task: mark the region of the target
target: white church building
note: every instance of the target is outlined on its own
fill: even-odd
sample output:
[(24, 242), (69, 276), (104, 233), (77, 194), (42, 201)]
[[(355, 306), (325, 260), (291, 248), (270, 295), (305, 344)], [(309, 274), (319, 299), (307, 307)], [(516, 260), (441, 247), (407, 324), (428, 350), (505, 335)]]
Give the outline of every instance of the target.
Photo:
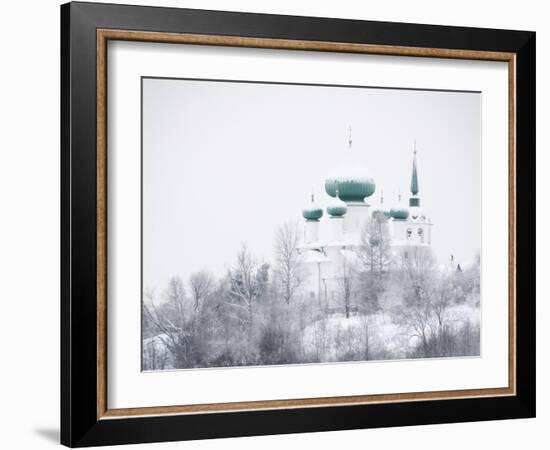
[[(413, 152), (412, 171), (410, 186), (410, 196), (407, 202), (401, 199), (400, 194), (397, 202), (388, 209), (382, 195), (376, 205), (369, 202), (376, 190), (376, 182), (369, 172), (357, 159), (352, 149), (351, 129), (350, 131), (349, 148), (340, 164), (333, 169), (326, 177), (324, 187), (326, 192), (331, 198), (325, 209), (317, 204), (312, 193), (310, 201), (301, 212), (305, 220), (302, 241), (299, 246), (300, 257), (306, 271), (306, 288), (312, 295), (329, 304), (336, 300), (335, 293), (343, 276), (343, 268), (348, 264), (353, 264), (357, 262), (355, 250), (361, 243), (361, 235), (366, 223), (378, 214), (387, 221), (393, 254), (404, 252), (412, 246), (431, 246), (433, 224), (421, 206), (416, 156), (416, 144)], [(326, 214), (328, 218), (320, 220)]]

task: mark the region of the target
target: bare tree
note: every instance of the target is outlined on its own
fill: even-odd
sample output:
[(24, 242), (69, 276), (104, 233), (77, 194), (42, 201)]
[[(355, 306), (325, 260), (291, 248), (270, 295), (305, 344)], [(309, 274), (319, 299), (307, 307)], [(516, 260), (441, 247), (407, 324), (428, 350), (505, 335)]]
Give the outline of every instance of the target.
[(371, 220), (367, 221), (361, 233), (360, 245), (357, 250), (358, 255), (363, 268), (379, 277), (389, 271), (392, 262), (391, 251), (391, 239), (388, 228), (387, 221), (383, 216), (377, 214)]
[(426, 303), (427, 304), (417, 304), (409, 306), (402, 306), (396, 309), (394, 316), (395, 321), (400, 325), (408, 336), (414, 338), (418, 339), (423, 353), (420, 355), (425, 357), (429, 355), (430, 331), (432, 317), (430, 304)]
[(192, 274), (189, 279), (189, 284), (191, 293), (192, 307), (192, 315), (190, 323), (190, 327), (192, 331), (191, 343), (194, 351), (194, 359), (197, 361), (203, 360), (206, 356), (207, 339), (209, 329), (213, 326), (213, 320), (208, 314), (209, 311), (205, 310), (204, 304), (212, 293), (215, 285), (213, 276), (208, 272), (204, 270)]
[(169, 356), (168, 348), (164, 345), (164, 342), (155, 336), (144, 340), (143, 343), (143, 370), (164, 370), (168, 364)]
[(165, 303), (159, 306), (155, 304), (153, 293), (151, 291), (145, 293), (145, 300), (143, 306), (144, 313), (147, 319), (157, 331), (157, 336), (164, 344), (173, 356), (176, 367), (187, 367), (190, 353), (190, 333), (186, 323), (186, 299), (182, 280), (178, 277), (171, 277), (168, 288), (164, 295), (165, 297)]
[(261, 294), (261, 281), (258, 276), (258, 269), (256, 261), (248, 249), (246, 245), (243, 244), (237, 256), (237, 261), (235, 267), (229, 271), (229, 276), (231, 284), (229, 296), (230, 294), (231, 305), (245, 312), (245, 319), (244, 323), (248, 332), (248, 343), (251, 344), (254, 319), (254, 314), (255, 304)]
[(359, 271), (361, 275), (362, 291), (365, 298), (372, 310), (378, 309), (378, 297), (384, 289), (386, 280), (392, 264), (392, 257), (390, 244), (391, 240), (386, 219), (382, 216), (378, 214), (367, 222), (362, 230), (360, 244), (356, 250), (359, 266)]
[(364, 315), (361, 319), (362, 331), (362, 358), (360, 359), (369, 360), (372, 358), (371, 353), (371, 347), (370, 328), (369, 317)]
[(430, 342), (433, 332), (433, 328), (435, 323), (433, 298), (432, 298), (434, 283), (434, 259), (430, 249), (423, 247), (408, 247), (400, 254), (399, 263), (399, 277), (403, 295), (404, 304), (395, 309), (395, 319), (409, 336), (417, 339), (422, 351), (421, 356), (427, 357), (430, 353)]
[(343, 303), (346, 318), (350, 317), (352, 302), (355, 293), (356, 285), (356, 280), (357, 274), (354, 266), (344, 255), (342, 262), (338, 279), (338, 283), (339, 295)]
[(407, 304), (414, 303), (427, 303), (431, 292), (433, 291), (436, 279), (435, 272), (435, 258), (432, 251), (429, 247), (411, 247), (403, 251), (400, 258), (400, 273), (402, 277), (401, 281), (405, 294), (405, 300)]
[(298, 252), (299, 236), (298, 223), (287, 222), (279, 227), (276, 233), (275, 242), (275, 257), (276, 259), (275, 272), (277, 279), (281, 286), (283, 298), (286, 304), (289, 304), (293, 298), (295, 293), (303, 281), (302, 276), (302, 269)]
[(210, 273), (204, 270), (195, 273), (190, 276), (189, 283), (191, 288), (191, 292), (193, 300), (193, 306), (195, 315), (199, 314), (205, 300), (209, 296), (213, 290), (214, 286), (214, 279)]
[(454, 298), (453, 280), (454, 274), (439, 273), (436, 269), (433, 255), (429, 249), (424, 247), (415, 247), (407, 249), (407, 254), (403, 256), (402, 264), (403, 276), (402, 281), (405, 304), (398, 308), (395, 316), (397, 321), (409, 336), (417, 338), (418, 343), (410, 356), (431, 357), (452, 356), (456, 354), (456, 345), (457, 337), (454, 329), (455, 321), (449, 314), (449, 310)]

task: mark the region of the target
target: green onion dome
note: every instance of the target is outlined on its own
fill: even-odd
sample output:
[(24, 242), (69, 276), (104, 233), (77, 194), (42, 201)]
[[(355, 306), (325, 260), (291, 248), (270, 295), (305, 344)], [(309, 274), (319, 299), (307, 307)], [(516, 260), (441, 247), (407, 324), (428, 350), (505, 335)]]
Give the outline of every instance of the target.
[(375, 192), (376, 186), (374, 180), (369, 174), (368, 170), (361, 166), (343, 166), (337, 168), (330, 172), (325, 181), (325, 189), (328, 195), (332, 197), (336, 197), (336, 190), (338, 189), (340, 199), (346, 202), (363, 202), (365, 198), (370, 196)]
[(347, 206), (345, 202), (340, 199), (338, 194), (339, 194), (338, 190), (335, 191), (336, 195), (335, 198), (329, 203), (327, 207), (327, 211), (331, 217), (340, 217), (346, 214), (347, 210)]
[(381, 217), (386, 218), (386, 219), (391, 217), (390, 211), (386, 206), (384, 203), (383, 191), (381, 195), (379, 203), (375, 206), (373, 207), (371, 215), (373, 217)]
[(402, 202), (400, 196), (397, 205), (391, 208), (390, 213), (392, 218), (396, 220), (406, 220), (409, 216), (409, 209), (406, 203)]
[(314, 199), (314, 195), (312, 193), (311, 198), (311, 202), (303, 209), (302, 213), (304, 218), (309, 221), (317, 221), (322, 217), (323, 213), (323, 209), (316, 204)]

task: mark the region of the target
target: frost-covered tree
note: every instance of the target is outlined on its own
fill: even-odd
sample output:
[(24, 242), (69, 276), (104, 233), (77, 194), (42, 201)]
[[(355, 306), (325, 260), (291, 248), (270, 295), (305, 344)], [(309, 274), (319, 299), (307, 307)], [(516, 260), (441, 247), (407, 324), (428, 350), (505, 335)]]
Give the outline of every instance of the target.
[(358, 257), (358, 270), (360, 277), (362, 296), (367, 304), (369, 310), (374, 312), (378, 307), (378, 301), (380, 294), (384, 291), (387, 278), (392, 263), (391, 244), (391, 239), (388, 228), (387, 221), (381, 214), (376, 214), (371, 220), (367, 221), (361, 233), (360, 245), (356, 248), (356, 253)]
[(186, 304), (186, 298), (182, 280), (178, 277), (172, 277), (169, 282), (168, 288), (164, 293), (165, 302), (161, 305), (157, 305), (154, 300), (152, 293), (146, 293), (143, 310), (147, 320), (156, 331), (156, 336), (170, 352), (173, 358), (175, 367), (187, 367), (189, 364), (189, 359), (191, 351), (191, 333), (188, 324), (188, 320), (189, 310)]
[(452, 287), (455, 292), (455, 296), (454, 300), (456, 303), (460, 303), (470, 299), (474, 303), (479, 304), (480, 288), (480, 257), (479, 252), (472, 263), (461, 266), (457, 266), (457, 269), (453, 271), (452, 282)]
[(283, 299), (286, 304), (290, 304), (303, 279), (302, 269), (299, 257), (298, 248), (300, 236), (297, 222), (288, 222), (278, 227), (275, 238), (275, 276), (281, 290)]
[(436, 280), (436, 260), (430, 247), (411, 247), (402, 252), (399, 258), (399, 270), (398, 274), (404, 295), (405, 304), (424, 303), (428, 301)]
[(403, 295), (403, 304), (395, 309), (394, 318), (410, 337), (416, 338), (420, 344), (422, 352), (421, 356), (426, 357), (430, 354), (430, 341), (434, 333), (437, 322), (435, 315), (437, 309), (439, 309), (439, 318), (444, 319), (444, 309), (440, 303), (437, 308), (434, 294), (436, 282), (435, 259), (430, 248), (426, 247), (410, 247), (403, 251), (399, 259), (399, 278)]
[(190, 297), (192, 310), (188, 326), (191, 332), (190, 339), (194, 364), (203, 364), (208, 357), (211, 349), (211, 342), (217, 326), (216, 317), (213, 313), (212, 306), (211, 297), (215, 289), (215, 282), (214, 277), (207, 271), (203, 270), (194, 273), (189, 277)]
[(268, 262), (264, 262), (257, 267), (256, 276), (257, 292), (258, 300), (265, 296), (269, 289), (270, 285), (270, 266)]
[(352, 307), (352, 303), (355, 297), (357, 285), (357, 271), (355, 265), (349, 261), (347, 257), (343, 257), (338, 276), (337, 284), (338, 288), (338, 293), (343, 305), (346, 319), (350, 317)]
[[(263, 292), (266, 280), (259, 274), (258, 267), (256, 260), (249, 250), (247, 246), (243, 244), (237, 255), (237, 259), (233, 268), (229, 270), (230, 287), (229, 296), (230, 304), (244, 313), (242, 322), (247, 330), (248, 338), (248, 344), (251, 345), (254, 322), (254, 316), (256, 304)], [(264, 276), (267, 269), (264, 266)]]
[(214, 279), (212, 275), (208, 272), (203, 270), (195, 273), (190, 276), (189, 280), (189, 284), (191, 289), (191, 293), (193, 300), (193, 305), (194, 311), (196, 315), (200, 312), (205, 300), (211, 293), (214, 287)]
[(463, 291), (460, 285), (463, 273), (454, 268), (447, 270), (440, 270), (436, 267), (434, 258), (429, 248), (424, 247), (410, 248), (403, 256), (401, 264), (402, 276), (400, 280), (403, 294), (403, 304), (394, 310), (394, 319), (411, 338), (415, 338), (416, 345), (409, 351), (409, 357), (440, 357), (470, 354), (476, 354), (476, 347), (472, 343), (479, 331), (479, 327), (464, 320), (452, 312), (453, 305), (463, 302)]
[(391, 249), (391, 239), (386, 218), (379, 214), (375, 214), (373, 218), (366, 222), (361, 232), (360, 244), (357, 250), (358, 255), (363, 268), (379, 278), (389, 271), (392, 262)]

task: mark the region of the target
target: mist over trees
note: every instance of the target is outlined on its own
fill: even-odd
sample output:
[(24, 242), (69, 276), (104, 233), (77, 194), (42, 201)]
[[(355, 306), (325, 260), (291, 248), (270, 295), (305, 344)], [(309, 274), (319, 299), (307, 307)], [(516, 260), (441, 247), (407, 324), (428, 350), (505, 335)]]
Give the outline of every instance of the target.
[(355, 361), (480, 355), (480, 264), (479, 257), (468, 267), (448, 264), (438, 265), (429, 247), (409, 247), (406, 251), (395, 253), (391, 250), (387, 223), (376, 215), (363, 229), (360, 245), (348, 253), (342, 264), (331, 302), (306, 287), (306, 270), (301, 261), (298, 247), (300, 234), (298, 224), (286, 223), (280, 226), (274, 235), (274, 256), (272, 264), (242, 245), (224, 276), (218, 277), (204, 270), (181, 277), (176, 274), (162, 291), (147, 290), (143, 293), (142, 336), (142, 369), (146, 370)]

